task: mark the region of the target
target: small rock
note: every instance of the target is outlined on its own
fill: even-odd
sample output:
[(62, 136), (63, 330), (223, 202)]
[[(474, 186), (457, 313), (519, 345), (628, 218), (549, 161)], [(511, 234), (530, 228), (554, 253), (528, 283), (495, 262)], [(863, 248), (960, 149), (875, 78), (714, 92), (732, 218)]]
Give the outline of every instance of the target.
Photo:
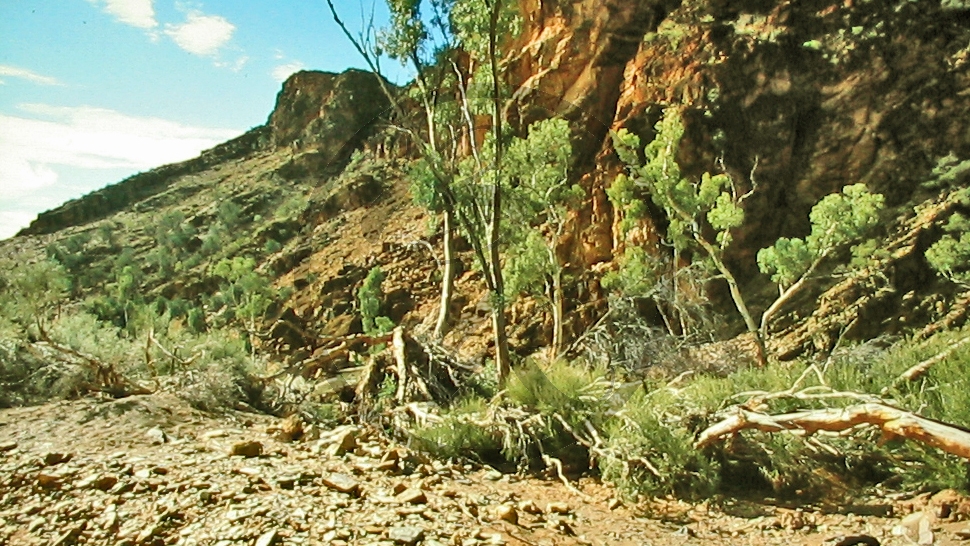
[(327, 487), (338, 492), (350, 494), (355, 493), (359, 490), (360, 484), (351, 477), (344, 474), (334, 473), (326, 476), (322, 477), (321, 482)]
[(275, 545), (280, 538), (277, 530), (273, 529), (261, 535), (257, 540), (254, 546), (271, 546)]
[(387, 535), (389, 539), (398, 544), (413, 545), (418, 543), (424, 537), (425, 531), (419, 527), (391, 527), (388, 531)]
[(358, 431), (355, 427), (347, 427), (332, 437), (332, 444), (328, 451), (331, 456), (340, 456), (348, 452), (351, 452), (358, 448), (358, 443), (357, 439)]
[(55, 452), (49, 452), (44, 455), (43, 460), (45, 466), (51, 466), (67, 462), (72, 458), (72, 455), (63, 453)]
[(81, 524), (74, 526), (60, 535), (55, 541), (51, 543), (51, 546), (66, 546), (74, 543), (87, 526), (83, 521)]
[(832, 546), (881, 546), (880, 542), (874, 537), (867, 535), (857, 535), (855, 536), (849, 536), (844, 538)]
[(149, 525), (140, 532), (135, 539), (136, 543), (143, 543), (147, 541), (154, 536), (155, 536), (158, 531), (158, 527), (155, 525)]
[(396, 500), (401, 503), (406, 504), (423, 504), (427, 502), (427, 498), (425, 493), (423, 490), (416, 488), (410, 488), (397, 495)]
[(519, 510), (534, 515), (541, 514), (541, 510), (539, 506), (532, 500), (522, 500), (518, 505)]
[(294, 489), (297, 483), (300, 479), (300, 475), (284, 475), (286, 476), (281, 476), (276, 479), (276, 483), (281, 489), (290, 490)]
[(304, 434), (304, 424), (302, 418), (297, 414), (293, 414), (283, 420), (280, 426), (280, 431), (277, 437), (284, 442), (290, 442), (300, 439)]
[(546, 509), (546, 513), (564, 514), (568, 514), (570, 511), (568, 504), (564, 502), (552, 502), (547, 504)]
[(61, 478), (57, 475), (41, 472), (37, 476), (37, 484), (41, 487), (45, 489), (55, 489), (60, 487), (61, 483)]
[(961, 530), (956, 531), (955, 534), (957, 537), (963, 540), (967, 540), (970, 539), (970, 526), (967, 527)]
[(926, 546), (934, 544), (934, 538), (931, 521), (923, 511), (915, 512), (905, 517), (892, 531), (896, 536), (903, 536), (921, 546)]
[(622, 501), (618, 498), (613, 497), (608, 503), (608, 509), (612, 511), (622, 506)]
[(501, 479), (503, 475), (499, 470), (492, 469), (484, 474), (483, 479), (490, 481), (497, 481)]
[(397, 483), (396, 483), (392, 486), (392, 490), (395, 495), (398, 495), (402, 493), (409, 488), (403, 483), (399, 482)]
[(219, 438), (228, 436), (228, 431), (221, 429), (214, 429), (216, 430), (207, 431), (201, 435), (201, 439), (205, 440), (210, 439)]
[(502, 504), (497, 507), (495, 513), (496, 519), (518, 525), (518, 513), (515, 507), (510, 504)]
[(146, 432), (146, 436), (148, 437), (152, 444), (163, 444), (167, 442), (168, 438), (164, 431), (157, 427), (153, 427)]
[(263, 447), (260, 442), (252, 440), (235, 442), (230, 449), (230, 456), (240, 456), (248, 458), (259, 457), (262, 453)]
[(5, 453), (13, 450), (17, 448), (18, 444), (13, 441), (6, 441), (4, 442), (0, 442), (0, 453)]
[(118, 482), (118, 478), (112, 475), (94, 474), (84, 479), (77, 483), (77, 487), (81, 489), (93, 488), (103, 491), (109, 491)]
[(46, 522), (46, 519), (42, 517), (37, 517), (33, 519), (28, 525), (27, 530), (29, 533), (33, 533), (39, 529), (43, 527)]

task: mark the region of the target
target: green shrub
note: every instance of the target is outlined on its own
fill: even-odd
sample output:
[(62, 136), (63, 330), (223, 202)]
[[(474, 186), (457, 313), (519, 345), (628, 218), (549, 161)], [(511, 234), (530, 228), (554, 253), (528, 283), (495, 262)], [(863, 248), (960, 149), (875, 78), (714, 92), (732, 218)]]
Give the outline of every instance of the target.
[(714, 494), (719, 484), (719, 465), (693, 447), (694, 433), (688, 426), (687, 415), (679, 415), (671, 410), (676, 406), (676, 395), (668, 389), (649, 393), (641, 390), (634, 394), (606, 427), (606, 456), (599, 461), (604, 479), (612, 482), (627, 494), (670, 495), (692, 498), (699, 498)]
[(469, 397), (460, 400), (453, 405), (451, 410), (445, 413), (441, 421), (418, 429), (413, 435), (417, 447), (442, 458), (466, 458), (484, 462), (494, 462), (502, 459), (503, 439), (502, 433), (495, 426), (488, 426), (484, 418), (487, 413), (487, 405), (484, 400), (474, 397)]
[(358, 290), (357, 294), (359, 309), (361, 314), (363, 331), (368, 334), (382, 334), (391, 331), (394, 327), (393, 322), (385, 316), (381, 316), (383, 295), (382, 284), (385, 279), (385, 275), (379, 266), (375, 266), (369, 272), (362, 285)]

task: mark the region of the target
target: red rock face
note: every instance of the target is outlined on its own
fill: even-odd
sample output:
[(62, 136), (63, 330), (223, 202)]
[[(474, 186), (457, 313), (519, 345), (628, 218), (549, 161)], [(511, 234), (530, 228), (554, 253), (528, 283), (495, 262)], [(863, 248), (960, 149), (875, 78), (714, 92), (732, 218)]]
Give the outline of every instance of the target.
[[(970, 119), (970, 51), (970, 11), (946, 3), (854, 2), (850, 0), (819, 0), (810, 2), (701, 0), (689, 2), (522, 2), (527, 25), (520, 51), (511, 61), (517, 90), (515, 111), (522, 126), (553, 111), (573, 122), (576, 174), (590, 194), (585, 208), (572, 217), (571, 235), (560, 253), (588, 270), (620, 253), (622, 244), (613, 234), (617, 219), (604, 193), (620, 169), (606, 129), (627, 128), (649, 142), (653, 126), (665, 106), (686, 106), (686, 131), (678, 156), (684, 172), (694, 174), (717, 170), (719, 160), (742, 190), (755, 189), (745, 204), (747, 222), (735, 235), (727, 260), (749, 283), (745, 290), (755, 296), (770, 284), (757, 273), (755, 253), (781, 236), (804, 236), (809, 229), (808, 210), (822, 197), (852, 183), (863, 182), (903, 213), (928, 196), (920, 185), (928, 179), (938, 159), (951, 152), (962, 159), (970, 155), (970, 136), (965, 120)], [(664, 218), (655, 216), (633, 233), (633, 244), (650, 244), (663, 234)], [(880, 315), (899, 311), (891, 302)], [(902, 281), (895, 288), (907, 292), (913, 288)]]

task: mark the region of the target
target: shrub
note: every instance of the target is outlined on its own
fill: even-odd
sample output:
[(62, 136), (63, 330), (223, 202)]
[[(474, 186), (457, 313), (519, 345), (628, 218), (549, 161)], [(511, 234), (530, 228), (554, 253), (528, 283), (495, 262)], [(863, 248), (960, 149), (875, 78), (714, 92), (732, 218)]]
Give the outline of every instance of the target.
[(393, 329), (394, 325), (390, 319), (381, 315), (383, 294), (382, 284), (385, 279), (385, 275), (379, 266), (375, 266), (369, 272), (362, 285), (358, 290), (357, 294), (359, 309), (361, 314), (363, 331), (368, 334), (381, 334), (386, 333)]
[(468, 397), (460, 400), (453, 405), (451, 410), (445, 413), (441, 421), (418, 429), (414, 434), (417, 447), (442, 458), (467, 458), (483, 462), (493, 462), (502, 459), (503, 438), (500, 431), (486, 422), (487, 406), (484, 400), (476, 397)]
[(687, 427), (687, 415), (678, 415), (670, 411), (675, 404), (676, 395), (668, 389), (648, 393), (641, 390), (633, 395), (607, 426), (606, 455), (599, 461), (604, 479), (614, 483), (627, 494), (670, 495), (693, 498), (708, 496), (716, 491), (719, 484), (718, 464), (693, 447), (694, 432)]

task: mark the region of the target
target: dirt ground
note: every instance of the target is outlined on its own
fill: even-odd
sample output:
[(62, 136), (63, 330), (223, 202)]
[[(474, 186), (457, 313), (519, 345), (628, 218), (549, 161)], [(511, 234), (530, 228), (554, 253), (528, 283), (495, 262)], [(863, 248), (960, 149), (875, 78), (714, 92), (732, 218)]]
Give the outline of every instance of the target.
[(666, 499), (633, 504), (622, 501), (610, 486), (586, 478), (568, 487), (560, 481), (502, 474), (491, 469), (431, 460), (364, 428), (346, 427), (322, 431), (307, 430), (301, 439), (288, 441), (295, 423), (249, 412), (218, 416), (199, 413), (174, 396), (159, 394), (115, 400), (94, 398), (0, 411), (0, 544), (18, 545), (255, 544), (259, 546), (331, 544), (518, 545), (710, 545), (837, 544), (849, 535), (869, 535), (884, 545), (904, 545), (932, 539), (932, 545), (970, 544), (970, 500), (951, 491), (889, 499), (871, 499), (848, 508), (789, 507), (727, 499), (695, 504)]

